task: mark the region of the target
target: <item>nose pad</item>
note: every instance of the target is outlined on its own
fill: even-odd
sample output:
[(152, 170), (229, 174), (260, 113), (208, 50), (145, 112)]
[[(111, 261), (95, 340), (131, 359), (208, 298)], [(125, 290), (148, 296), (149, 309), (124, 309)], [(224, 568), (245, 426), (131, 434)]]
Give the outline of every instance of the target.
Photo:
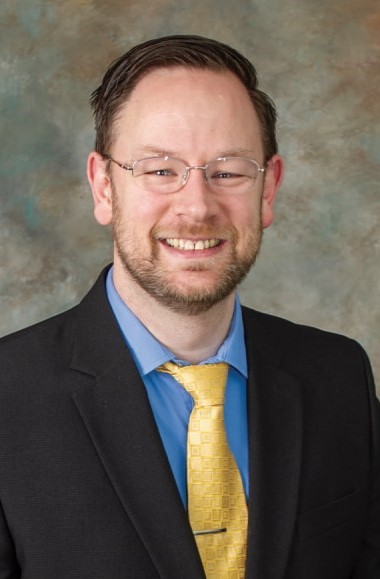
[(189, 177), (190, 169), (188, 168), (187, 167), (184, 173), (183, 173), (181, 181), (181, 185), (182, 187), (186, 185), (188, 181)]
[(187, 167), (186, 171), (183, 173), (181, 181), (181, 185), (182, 187), (186, 185), (189, 179), (191, 169), (192, 170), (202, 170), (204, 173), (204, 179), (207, 185), (208, 184), (209, 184), (208, 174), (207, 172), (207, 168), (202, 166), (193, 166), (191, 167)]

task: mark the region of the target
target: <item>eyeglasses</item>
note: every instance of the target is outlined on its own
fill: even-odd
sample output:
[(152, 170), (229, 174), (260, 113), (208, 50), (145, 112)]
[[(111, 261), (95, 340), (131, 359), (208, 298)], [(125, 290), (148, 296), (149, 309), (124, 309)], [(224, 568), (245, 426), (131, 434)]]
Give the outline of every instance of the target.
[(223, 193), (244, 194), (251, 190), (258, 175), (265, 172), (265, 167), (261, 167), (257, 161), (243, 157), (221, 157), (211, 161), (203, 166), (189, 166), (181, 159), (168, 156), (146, 158), (135, 161), (130, 165), (119, 162), (108, 155), (102, 156), (123, 169), (131, 172), (136, 179), (136, 184), (143, 190), (155, 193), (173, 193), (179, 191), (188, 181), (191, 170), (203, 170), (207, 184), (212, 192)]

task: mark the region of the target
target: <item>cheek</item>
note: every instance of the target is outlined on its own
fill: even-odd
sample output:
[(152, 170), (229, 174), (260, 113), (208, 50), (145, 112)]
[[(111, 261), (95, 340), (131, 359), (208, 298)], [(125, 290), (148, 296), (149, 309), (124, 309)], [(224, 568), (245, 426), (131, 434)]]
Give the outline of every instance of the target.
[(232, 224), (238, 231), (245, 231), (252, 230), (252, 228), (257, 227), (257, 224), (260, 223), (261, 215), (261, 205), (260, 198), (257, 198), (253, 196), (242, 198), (236, 198), (230, 205), (228, 213), (227, 213)]
[(152, 230), (160, 221), (165, 213), (165, 208), (161, 200), (154, 196), (148, 196), (140, 192), (130, 194), (125, 194), (124, 199), (118, 198), (117, 206), (114, 209), (114, 217), (127, 228), (129, 232), (133, 232), (136, 236), (140, 236), (148, 231)]

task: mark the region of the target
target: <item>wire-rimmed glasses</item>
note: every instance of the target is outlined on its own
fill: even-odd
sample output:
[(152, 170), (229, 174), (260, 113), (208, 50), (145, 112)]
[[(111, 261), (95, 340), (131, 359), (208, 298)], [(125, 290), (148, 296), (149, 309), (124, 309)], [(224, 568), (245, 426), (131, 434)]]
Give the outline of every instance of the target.
[(120, 162), (107, 155), (102, 156), (123, 169), (131, 172), (136, 179), (136, 184), (143, 190), (155, 193), (175, 193), (185, 186), (188, 181), (191, 170), (203, 170), (206, 182), (211, 191), (217, 193), (245, 193), (251, 190), (258, 175), (265, 172), (265, 167), (260, 166), (257, 161), (246, 157), (230, 156), (217, 158), (201, 166), (190, 166), (181, 159), (169, 156), (155, 156), (137, 160), (129, 164)]

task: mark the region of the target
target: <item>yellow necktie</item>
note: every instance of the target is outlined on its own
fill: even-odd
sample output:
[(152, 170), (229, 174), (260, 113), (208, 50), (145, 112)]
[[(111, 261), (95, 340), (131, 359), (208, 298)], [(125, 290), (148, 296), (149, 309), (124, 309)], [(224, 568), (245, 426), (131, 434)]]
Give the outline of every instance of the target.
[(241, 579), (245, 577), (248, 514), (245, 495), (240, 473), (227, 441), (224, 419), (224, 401), (228, 370), (228, 365), (224, 363), (180, 367), (170, 361), (158, 369), (171, 374), (193, 397), (195, 404), (189, 420), (187, 449), (188, 499), (189, 517), (204, 567), (207, 579)]

